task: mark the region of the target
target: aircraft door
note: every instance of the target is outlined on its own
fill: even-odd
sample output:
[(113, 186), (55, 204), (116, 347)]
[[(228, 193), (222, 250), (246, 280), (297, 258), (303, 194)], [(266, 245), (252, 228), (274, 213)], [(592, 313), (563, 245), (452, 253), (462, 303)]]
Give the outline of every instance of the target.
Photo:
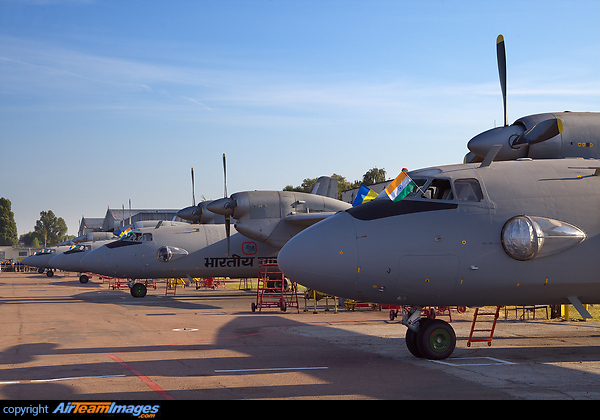
[(406, 255), (401, 257), (399, 261), (399, 273), (396, 285), (397, 292), (401, 297), (400, 302), (407, 300), (412, 304), (419, 304), (437, 306), (435, 302), (453, 292), (457, 284), (459, 272), (459, 260), (458, 256), (449, 254), (450, 255)]

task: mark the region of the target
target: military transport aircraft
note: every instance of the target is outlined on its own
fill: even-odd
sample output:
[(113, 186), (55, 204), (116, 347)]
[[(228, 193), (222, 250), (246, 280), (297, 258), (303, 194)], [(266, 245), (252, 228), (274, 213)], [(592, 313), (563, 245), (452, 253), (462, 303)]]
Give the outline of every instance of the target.
[(107, 240), (101, 240), (78, 243), (73, 245), (67, 250), (62, 253), (60, 253), (51, 258), (49, 263), (53, 268), (66, 271), (80, 273), (79, 277), (79, 281), (84, 284), (89, 281), (89, 277), (86, 273), (85, 269), (81, 264), (81, 259), (85, 254), (106, 244), (113, 242), (117, 239), (113, 237), (113, 239)]
[[(85, 270), (98, 274), (133, 279), (184, 277), (256, 277), (258, 273), (258, 259), (276, 256), (282, 245), (294, 235), (308, 226), (349, 207), (349, 204), (333, 198), (308, 193), (284, 191), (254, 191), (233, 194), (232, 197), (215, 201), (217, 210), (227, 203), (233, 207), (235, 213), (228, 215), (238, 218), (233, 226), (213, 224), (190, 224), (178, 222), (160, 222), (155, 227), (134, 229), (126, 237), (90, 252), (80, 260)], [(131, 292), (134, 297), (142, 297), (147, 293), (144, 284), (131, 282)], [(242, 231), (237, 225), (251, 219), (251, 227)]]
[(339, 213), (299, 233), (284, 246), (278, 256), (279, 267), (290, 280), (322, 292), (368, 302), (412, 306), (411, 312), (401, 322), (407, 326), (406, 343), (411, 353), (419, 357), (441, 359), (452, 355), (456, 342), (455, 333), (449, 324), (441, 320), (420, 319), (422, 306), (488, 306), (572, 303), (583, 316), (590, 317), (581, 302), (600, 303), (600, 260), (597, 256), (600, 245), (600, 160), (575, 158), (492, 162), (494, 156), (488, 156), (481, 165), (476, 163), (433, 167), (408, 172), (414, 182), (409, 195), (397, 203), (382, 197)]
[(51, 247), (46, 247), (30, 256), (27, 257), (22, 260), (22, 264), (32, 267), (38, 267), (38, 273), (42, 274), (45, 270), (48, 277), (52, 277), (56, 268), (50, 264), (50, 260), (57, 255), (66, 251), (70, 249), (70, 245), (61, 245), (63, 246)]
[[(502, 146), (494, 160), (511, 160), (527, 157), (537, 159), (544, 159), (570, 157), (600, 158), (600, 112), (556, 112), (531, 115), (517, 119), (512, 125), (508, 126), (506, 101), (507, 97), (506, 86), (506, 61), (504, 39), (500, 34), (497, 39), (497, 55), (499, 74), (504, 106), (504, 126), (491, 129), (472, 138), (467, 145), (470, 151), (465, 157), (465, 163), (481, 162), (494, 145)], [(562, 125), (562, 132), (557, 132), (557, 123)]]
[[(222, 225), (211, 224), (201, 225), (168, 221), (158, 221), (155, 227), (144, 227), (134, 229), (117, 241), (112, 242), (88, 253), (81, 258), (81, 266), (87, 271), (97, 274), (132, 279), (218, 277), (224, 276), (237, 277), (256, 277), (258, 270), (258, 259), (275, 256), (278, 249), (262, 243), (254, 241), (234, 231), (230, 239), (231, 252), (228, 256), (226, 232)], [(131, 293), (133, 297), (144, 297), (147, 291), (145, 284), (130, 281)]]

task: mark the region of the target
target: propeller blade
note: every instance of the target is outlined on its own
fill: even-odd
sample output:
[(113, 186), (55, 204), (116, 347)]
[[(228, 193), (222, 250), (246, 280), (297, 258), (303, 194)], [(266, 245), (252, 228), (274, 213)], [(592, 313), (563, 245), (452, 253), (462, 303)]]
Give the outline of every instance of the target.
[(191, 169), (192, 191), (192, 206), (195, 206), (195, 192), (194, 179), (194, 175), (193, 166)]
[(516, 138), (514, 142), (510, 145), (514, 148), (518, 148), (542, 142), (555, 137), (563, 131), (563, 125), (561, 119), (556, 118), (545, 120), (537, 124), (529, 130)]
[(504, 126), (508, 126), (507, 109), (507, 99), (506, 76), (506, 62), (505, 45), (503, 36), (499, 35), (496, 42), (497, 52), (497, 58), (499, 75), (501, 88), (502, 92), (504, 109)]
[(227, 214), (225, 217), (225, 224), (227, 243), (227, 255), (230, 255), (230, 223), (231, 223), (229, 214), (228, 216)]
[(227, 193), (226, 176), (226, 160), (225, 153), (223, 153), (223, 163), (224, 181), (224, 197), (227, 197)]

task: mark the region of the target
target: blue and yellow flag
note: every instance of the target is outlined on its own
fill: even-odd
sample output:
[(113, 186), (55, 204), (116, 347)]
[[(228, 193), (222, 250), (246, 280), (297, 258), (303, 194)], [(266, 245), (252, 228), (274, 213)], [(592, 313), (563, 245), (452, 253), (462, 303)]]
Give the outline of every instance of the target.
[(353, 207), (372, 200), (377, 197), (377, 193), (364, 185), (361, 185), (358, 191), (354, 201), (352, 205)]

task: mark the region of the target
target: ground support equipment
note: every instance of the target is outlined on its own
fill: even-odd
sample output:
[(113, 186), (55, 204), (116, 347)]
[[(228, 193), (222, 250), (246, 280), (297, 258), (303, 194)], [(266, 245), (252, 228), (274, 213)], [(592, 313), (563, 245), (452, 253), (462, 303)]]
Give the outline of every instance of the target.
[(212, 277), (207, 277), (209, 278), (203, 278), (195, 279), (196, 281), (196, 290), (198, 290), (201, 288), (210, 288), (214, 290), (216, 290), (221, 284), (220, 280), (216, 280), (216, 279)]
[[(500, 306), (497, 306), (495, 312), (480, 312), (479, 309), (481, 308), (476, 308), (474, 314), (470, 333), (469, 338), (467, 342), (467, 347), (470, 347), (471, 343), (476, 342), (487, 342), (489, 347), (491, 345), (496, 324), (499, 316)], [(479, 322), (492, 322), (491, 328), (483, 328), (475, 329), (479, 317), (483, 316), (494, 316), (493, 320), (488, 319), (484, 320), (479, 320)], [(481, 338), (473, 338), (473, 332), (484, 332), (489, 333), (489, 337)]]
[(185, 282), (183, 279), (175, 278), (168, 278), (170, 279), (166, 279), (166, 284), (165, 295), (170, 295), (168, 294), (176, 295), (177, 285), (180, 284), (184, 287), (185, 287)]
[(299, 314), (299, 308), (296, 283), (288, 281), (278, 267), (276, 259), (265, 259), (259, 261), (259, 270), (256, 302), (252, 302), (251, 309), (253, 313), (258, 309), (259, 314), (263, 308), (271, 308), (276, 307), (284, 312), (290, 307), (296, 307)]
[(377, 309), (377, 305), (376, 303), (366, 302), (357, 301), (352, 299), (347, 299), (343, 302), (347, 310), (354, 311), (356, 307), (369, 307), (373, 310)]
[(308, 300), (313, 299), (314, 303), (314, 309), (313, 313), (316, 314), (317, 312), (317, 301), (322, 300), (320, 299), (325, 299), (326, 303), (326, 307), (325, 311), (328, 312), (329, 310), (329, 299), (333, 299), (334, 303), (334, 313), (337, 314), (338, 312), (337, 301), (338, 297), (319, 292), (312, 289), (307, 288), (304, 292), (304, 301), (305, 305), (304, 312), (308, 312), (307, 305)]

